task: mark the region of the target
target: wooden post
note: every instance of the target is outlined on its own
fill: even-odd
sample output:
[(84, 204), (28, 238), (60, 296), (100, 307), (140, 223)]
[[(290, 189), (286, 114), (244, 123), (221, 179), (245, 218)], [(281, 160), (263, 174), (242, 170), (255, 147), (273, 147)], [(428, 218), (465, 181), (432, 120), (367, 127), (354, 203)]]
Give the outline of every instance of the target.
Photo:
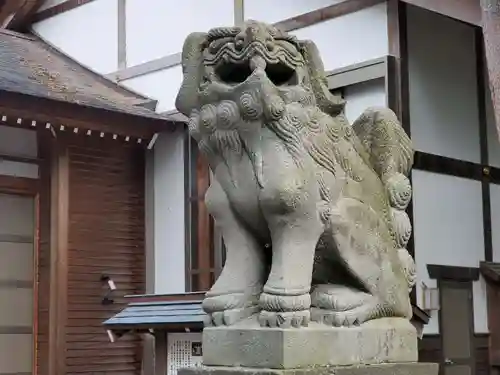
[(485, 47), (486, 63), (488, 71), (490, 92), (494, 110), (497, 133), (500, 139), (500, 0), (481, 0), (483, 31), (484, 43)]
[(68, 151), (66, 145), (54, 140), (52, 146), (51, 185), (51, 209), (50, 268), (49, 348), (49, 374), (54, 375), (65, 375), (66, 357), (66, 338), (65, 334), (67, 306), (67, 276), (68, 268), (67, 257), (68, 251), (69, 199), (69, 168)]

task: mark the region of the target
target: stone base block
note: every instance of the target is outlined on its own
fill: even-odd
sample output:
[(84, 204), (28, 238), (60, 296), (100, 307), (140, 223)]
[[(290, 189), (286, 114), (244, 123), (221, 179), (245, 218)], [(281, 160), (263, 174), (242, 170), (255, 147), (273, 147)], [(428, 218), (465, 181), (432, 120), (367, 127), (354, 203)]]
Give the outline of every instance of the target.
[(203, 363), (207, 366), (234, 366), (275, 369), (284, 369), (305, 368), (309, 366), (339, 366), (414, 362), (418, 361), (417, 333), (414, 327), (408, 320), (399, 318), (389, 318), (370, 321), (356, 327), (334, 327), (312, 322), (309, 327), (299, 328), (261, 328), (253, 317), (231, 326), (223, 327), (206, 327), (203, 333)]
[(256, 369), (232, 367), (199, 367), (183, 369), (179, 370), (178, 375), (438, 375), (439, 369), (438, 364), (432, 363), (398, 363), (396, 364), (380, 364), (360, 366), (352, 366), (334, 367), (330, 366), (324, 367), (315, 367), (299, 369)]

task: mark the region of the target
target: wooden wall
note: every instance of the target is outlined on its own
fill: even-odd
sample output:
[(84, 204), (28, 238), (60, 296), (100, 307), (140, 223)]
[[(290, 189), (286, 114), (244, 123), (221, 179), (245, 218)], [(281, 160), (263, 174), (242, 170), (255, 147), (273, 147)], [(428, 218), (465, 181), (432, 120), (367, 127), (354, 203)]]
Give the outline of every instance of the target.
[[(128, 147), (117, 142), (96, 141), (92, 144), (82, 142), (87, 138), (78, 137), (69, 148), (69, 184), (70, 188), (69, 223), (68, 285), (67, 346), (66, 365), (67, 373), (108, 374), (139, 374), (141, 366), (141, 345), (138, 337), (122, 338), (118, 343), (110, 343), (102, 327), (102, 322), (125, 306), (122, 295), (144, 293), (145, 289), (144, 214), (144, 154), (142, 149)], [(101, 280), (101, 275), (107, 275), (117, 284), (116, 301), (113, 305), (103, 306), (101, 300), (107, 288)]]
[[(50, 326), (56, 324), (62, 328), (65, 359), (57, 364), (58, 374), (106, 374), (139, 375), (141, 370), (142, 344), (139, 337), (126, 336), (114, 343), (110, 342), (102, 325), (103, 321), (119, 311), (126, 305), (123, 295), (145, 293), (144, 167), (145, 163), (143, 147), (111, 140), (84, 137), (74, 135), (56, 141), (67, 143), (68, 181), (69, 189), (67, 267), (67, 288), (61, 297), (66, 305), (63, 321), (52, 322), (49, 314), (50, 268), (58, 266), (50, 258), (50, 178), (47, 168), (43, 168), (40, 198), (41, 223), (40, 227), (39, 286), (37, 357), (38, 375), (49, 375), (50, 351), (57, 350), (49, 339)], [(108, 289), (107, 284), (101, 280), (101, 276), (108, 276), (115, 282), (117, 289), (112, 295), (114, 303), (106, 306), (101, 303)]]

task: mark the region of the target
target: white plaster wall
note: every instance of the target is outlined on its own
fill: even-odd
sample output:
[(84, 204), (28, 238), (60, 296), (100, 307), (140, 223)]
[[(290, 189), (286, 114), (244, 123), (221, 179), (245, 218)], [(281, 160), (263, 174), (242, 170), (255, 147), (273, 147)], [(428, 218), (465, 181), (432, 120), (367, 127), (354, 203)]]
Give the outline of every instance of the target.
[(269, 23), (274, 23), (305, 13), (331, 5), (345, 1), (343, 0), (271, 0), (246, 0), (244, 3), (244, 16), (247, 20), (251, 19)]
[(331, 70), (372, 59), (381, 57), (388, 54), (387, 9), (384, 3), (355, 12), (291, 32), (300, 39), (308, 39), (314, 41), (318, 47), (326, 70)]
[(384, 79), (377, 79), (349, 86), (344, 89), (344, 98), (346, 101), (346, 105), (345, 110), (346, 116), (350, 123), (354, 122), (363, 112), (363, 111), (369, 107), (382, 107), (386, 106), (386, 98), (387, 98)]
[(411, 133), (416, 149), (431, 153), (474, 162), (480, 162), (479, 127), (479, 119), (477, 101), (476, 65), (474, 47), (474, 30), (472, 26), (414, 7), (408, 7), (408, 42)]
[(118, 0), (96, 0), (45, 20), (38, 22), (33, 25), (34, 30), (43, 38), (80, 63), (102, 74), (110, 73), (117, 70), (117, 13)]
[(180, 52), (185, 38), (190, 33), (196, 31), (205, 31), (216, 26), (229, 26), (234, 24), (234, 0), (212, 0), (208, 1), (192, 0), (185, 0), (173, 2), (162, 0), (148, 0), (145, 6), (145, 0), (128, 0), (126, 4), (127, 34), (127, 59), (130, 66), (138, 64), (154, 59)]
[[(415, 258), (417, 266), (417, 304), (422, 305), (422, 282), (431, 287), (436, 287), (436, 281), (430, 279), (427, 270), (427, 264), (474, 267), (478, 267), (480, 261), (484, 259), (484, 242), (482, 220), (482, 208), (481, 183), (478, 181), (414, 170), (412, 175), (413, 179), (413, 210), (414, 214)], [(473, 290), (474, 308), (474, 324), (476, 332), (487, 332), (486, 295), (483, 281), (474, 282)], [(439, 332), (437, 312), (434, 312), (424, 331), (426, 334)]]
[[(37, 158), (37, 139), (36, 132), (30, 130), (4, 126), (0, 126), (0, 155), (18, 156)], [(4, 175), (31, 178), (39, 178), (39, 172), (38, 165), (30, 163), (18, 162), (3, 159), (0, 157), (0, 175)]]
[(123, 81), (120, 83), (127, 87), (151, 98), (158, 100), (157, 111), (160, 112), (167, 111), (175, 109), (175, 98), (182, 82), (182, 70), (181, 66), (176, 66)]
[[(409, 88), (410, 94), (410, 114), (412, 139), (417, 150), (468, 161), (480, 162), (479, 121), (474, 34), (474, 29), (470, 26), (416, 7), (408, 7)], [(434, 287), (436, 281), (428, 279), (427, 264), (478, 267), (480, 261), (484, 260), (484, 244), (482, 220), (481, 183), (476, 181), (413, 170), (415, 247), (418, 276), (417, 290), (418, 304), (422, 302), (421, 282)], [(474, 282), (474, 323), (476, 332), (487, 332), (486, 301), (484, 281)], [(437, 313), (434, 313), (424, 333), (437, 333), (439, 329)]]
[(175, 132), (162, 134), (155, 143), (154, 152), (154, 248), (154, 293), (164, 294), (185, 292), (185, 215), (184, 204), (185, 200), (184, 183), (184, 135), (183, 130), (179, 128)]

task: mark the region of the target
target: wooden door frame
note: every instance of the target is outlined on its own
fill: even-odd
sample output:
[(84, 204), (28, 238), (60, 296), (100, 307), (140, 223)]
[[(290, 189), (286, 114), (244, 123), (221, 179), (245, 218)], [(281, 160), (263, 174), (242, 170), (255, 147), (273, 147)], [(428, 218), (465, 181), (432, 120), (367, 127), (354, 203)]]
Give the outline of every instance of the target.
[[(480, 274), (478, 267), (464, 267), (428, 264), (427, 267), (429, 278), (437, 281), (438, 290), (440, 290), (444, 283), (454, 283), (466, 287), (470, 287), (471, 293), (473, 297), (473, 282), (479, 280)], [(471, 298), (471, 322), (470, 326), (471, 332), (471, 357), (473, 362), (472, 371), (475, 370), (476, 364), (475, 342), (474, 313), (474, 307), (473, 298)], [(445, 362), (445, 357), (443, 347), (443, 334), (441, 325), (442, 319), (442, 309), (438, 309), (438, 315), (441, 359), (440, 374), (444, 372), (443, 366)], [(442, 296), (440, 292), (439, 298), (441, 303)]]
[[(473, 283), (470, 279), (466, 281), (462, 280), (438, 279), (437, 282), (438, 290), (442, 291), (446, 284), (451, 286), (447, 288), (467, 289), (471, 295), (470, 302), (470, 310), (471, 312), (469, 322), (469, 334), (471, 339), (469, 343), (470, 349), (471, 374), (475, 374), (476, 366), (475, 339), (474, 318), (473, 287)], [(446, 366), (446, 358), (444, 348), (444, 334), (442, 328), (443, 328), (441, 323), (443, 318), (441, 307), (438, 312), (438, 318), (440, 333), (441, 361), (440, 372), (444, 374), (444, 366)], [(440, 306), (442, 306), (442, 294), (440, 291), (439, 296)], [(458, 363), (459, 366), (464, 364)]]
[(39, 188), (40, 184), (38, 179), (0, 175), (0, 194), (14, 195), (33, 198), (34, 202), (34, 219), (33, 248), (33, 273), (32, 292), (33, 296), (32, 301), (33, 304), (32, 309), (33, 316), (32, 325), (32, 373), (35, 375), (37, 372), (38, 358), (38, 310), (39, 297), (38, 293), (39, 277), (38, 267), (39, 263), (39, 239), (40, 211), (40, 195)]

